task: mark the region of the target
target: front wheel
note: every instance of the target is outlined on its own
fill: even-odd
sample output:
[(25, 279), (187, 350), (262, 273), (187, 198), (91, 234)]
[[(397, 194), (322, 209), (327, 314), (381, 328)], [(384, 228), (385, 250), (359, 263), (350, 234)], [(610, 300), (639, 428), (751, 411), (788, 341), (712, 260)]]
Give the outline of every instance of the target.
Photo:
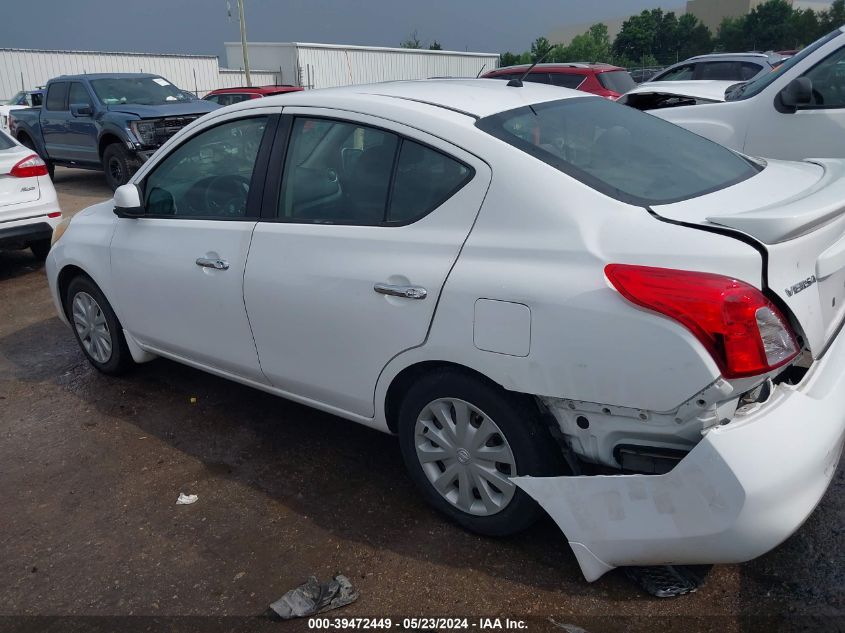
[(137, 168), (136, 162), (131, 156), (127, 149), (121, 143), (112, 143), (105, 148), (102, 160), (107, 183), (112, 190), (116, 190), (119, 187), (127, 183)]
[(545, 476), (563, 474), (563, 462), (559, 447), (544, 426), (534, 403), (521, 396), (509, 393), (467, 372), (445, 369), (422, 377), (409, 389), (400, 408), (398, 431), (403, 458), (412, 479), (430, 504), (469, 530), (485, 535), (500, 536), (517, 533), (532, 525), (542, 514), (541, 508), (511, 481), (511, 477), (524, 475)]
[(65, 299), (65, 310), (71, 323), (78, 343), (90, 363), (101, 372), (112, 375), (118, 375), (124, 373), (134, 365), (123, 332), (122, 327), (106, 298), (94, 282), (86, 276), (80, 276), (73, 279), (69, 284)]

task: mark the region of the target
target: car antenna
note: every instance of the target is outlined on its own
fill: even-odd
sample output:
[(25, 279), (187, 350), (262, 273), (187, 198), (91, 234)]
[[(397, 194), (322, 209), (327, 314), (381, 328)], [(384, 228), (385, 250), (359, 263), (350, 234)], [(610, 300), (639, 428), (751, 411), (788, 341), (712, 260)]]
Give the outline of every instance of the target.
[(483, 71), (486, 66), (486, 62), (481, 68), (478, 73), (477, 72), (476, 78), (479, 78)]
[(508, 81), (507, 86), (512, 87), (523, 87), (523, 81), (531, 72), (537, 65), (546, 59), (553, 49), (551, 47), (544, 55), (539, 58), (517, 79), (512, 79)]

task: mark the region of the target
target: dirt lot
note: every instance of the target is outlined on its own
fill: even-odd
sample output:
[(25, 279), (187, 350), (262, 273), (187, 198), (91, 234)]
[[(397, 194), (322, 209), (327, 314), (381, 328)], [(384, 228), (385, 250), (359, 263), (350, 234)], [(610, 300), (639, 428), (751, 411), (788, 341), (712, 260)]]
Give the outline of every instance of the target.
[[(698, 594), (662, 601), (645, 596), (618, 569), (593, 584), (586, 584), (564, 540), (549, 520), (517, 538), (494, 540), (473, 536), (446, 522), (423, 503), (405, 476), (395, 439), (333, 417), (160, 359), (121, 379), (102, 377), (85, 362), (70, 333), (54, 315), (42, 267), (28, 252), (0, 252), (0, 547), (0, 617), (2, 630), (182, 630), (305, 629), (306, 623), (273, 624), (257, 619), (271, 602), (312, 574), (324, 578), (341, 571), (362, 591), (358, 602), (329, 616), (516, 616), (528, 619), (529, 631), (554, 627), (550, 620), (591, 631), (654, 630), (842, 630), (845, 626), (843, 551), (845, 544), (845, 475), (841, 467), (824, 501), (801, 530), (777, 550), (747, 565), (714, 567)], [(69, 214), (110, 195), (99, 173), (58, 169), (56, 183), (64, 211)], [(195, 505), (175, 506), (179, 492), (199, 494)], [(20, 616), (142, 616), (146, 617), (28, 619)]]

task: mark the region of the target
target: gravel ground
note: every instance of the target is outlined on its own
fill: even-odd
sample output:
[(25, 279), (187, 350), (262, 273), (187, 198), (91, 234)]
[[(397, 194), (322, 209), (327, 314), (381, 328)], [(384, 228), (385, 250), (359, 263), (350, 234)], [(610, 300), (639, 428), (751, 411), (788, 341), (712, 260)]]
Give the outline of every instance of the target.
[[(445, 521), (424, 504), (405, 475), (395, 439), (323, 413), (163, 360), (141, 366), (129, 376), (117, 379), (99, 375), (86, 363), (69, 330), (54, 315), (42, 266), (27, 252), (0, 252), (0, 502), (0, 630), (305, 630), (307, 622), (275, 624), (259, 618), (270, 603), (312, 574), (324, 579), (340, 571), (361, 590), (360, 600), (329, 617), (468, 616), (470, 628), (485, 629), (478, 617), (523, 618), (529, 630), (644, 631), (844, 630), (843, 533), (845, 478), (842, 466), (821, 505), (796, 535), (770, 554), (744, 565), (714, 567), (697, 594), (662, 601), (645, 595), (617, 569), (592, 585), (585, 582), (559, 531), (549, 520), (517, 537), (497, 541), (472, 535)], [(65, 214), (110, 196), (100, 173), (57, 169), (56, 185)], [(194, 505), (174, 505), (180, 491), (200, 495)]]

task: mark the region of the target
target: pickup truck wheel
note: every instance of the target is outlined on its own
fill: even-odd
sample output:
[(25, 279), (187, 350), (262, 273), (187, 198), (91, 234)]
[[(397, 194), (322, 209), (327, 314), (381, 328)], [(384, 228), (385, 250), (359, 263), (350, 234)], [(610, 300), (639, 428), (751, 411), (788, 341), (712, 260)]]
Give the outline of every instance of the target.
[(431, 505), (467, 529), (487, 536), (505, 536), (524, 530), (542, 516), (543, 511), (527, 494), (510, 481), (510, 477), (520, 475), (548, 476), (562, 474), (564, 470), (560, 449), (542, 422), (536, 405), (525, 397), (510, 393), (467, 372), (447, 369), (424, 375), (408, 391), (399, 410), (398, 430), (402, 455), (411, 478)]
[(113, 143), (107, 146), (103, 154), (103, 165), (107, 182), (111, 189), (115, 190), (120, 186), (127, 183), (137, 167), (134, 161), (124, 146), (119, 143)]
[(99, 371), (106, 374), (117, 375), (124, 373), (131, 368), (134, 364), (124, 336), (122, 327), (113, 310), (101, 291), (91, 279), (83, 275), (74, 278), (69, 284), (65, 298), (65, 311), (72, 326), (77, 342), (90, 363)]
[(51, 244), (49, 239), (44, 239), (29, 243), (29, 246), (33, 254), (38, 260), (43, 261), (45, 260), (51, 248)]

